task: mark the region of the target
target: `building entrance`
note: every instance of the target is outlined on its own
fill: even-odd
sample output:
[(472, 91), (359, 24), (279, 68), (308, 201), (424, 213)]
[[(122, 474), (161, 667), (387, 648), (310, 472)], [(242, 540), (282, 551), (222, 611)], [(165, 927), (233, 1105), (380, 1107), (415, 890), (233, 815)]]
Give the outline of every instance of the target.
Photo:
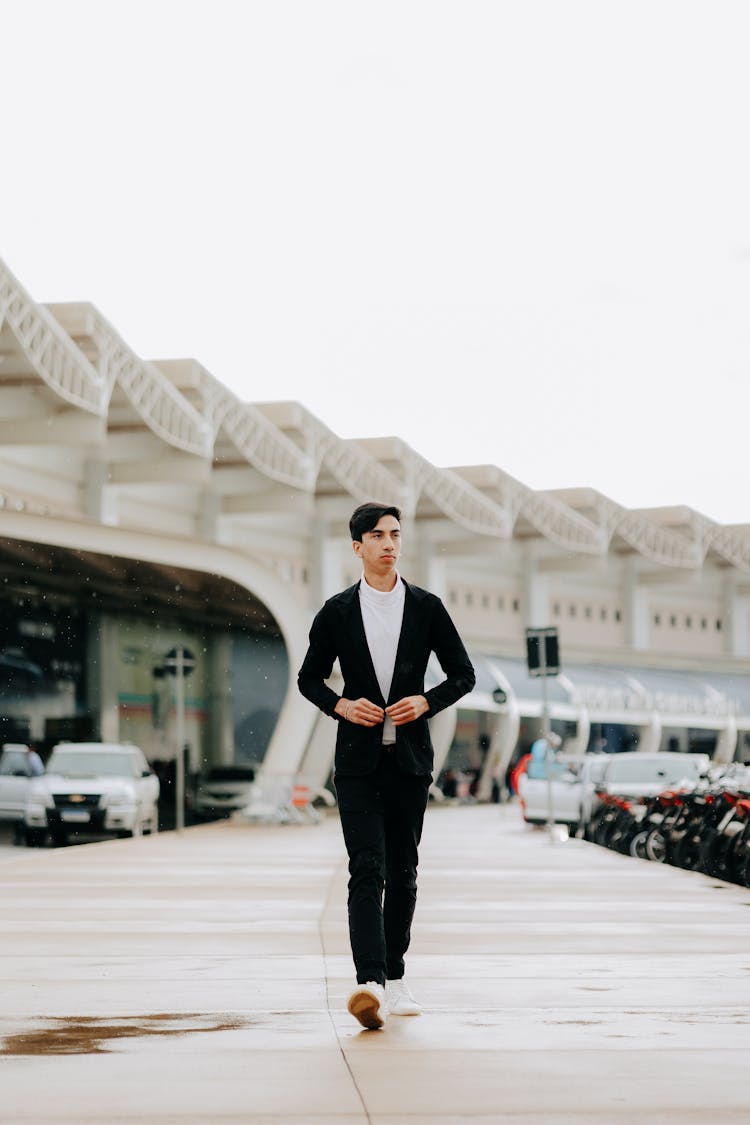
[(45, 758), (56, 741), (92, 739), (133, 741), (156, 766), (175, 760), (172, 685), (163, 665), (166, 653), (177, 644), (187, 645), (195, 655), (195, 671), (186, 685), (186, 753), (190, 773), (197, 773), (211, 763), (262, 762), (288, 688), (288, 659), (279, 626), (265, 605), (248, 590), (220, 576), (150, 562), (4, 538), (0, 540), (0, 742), (32, 742)]

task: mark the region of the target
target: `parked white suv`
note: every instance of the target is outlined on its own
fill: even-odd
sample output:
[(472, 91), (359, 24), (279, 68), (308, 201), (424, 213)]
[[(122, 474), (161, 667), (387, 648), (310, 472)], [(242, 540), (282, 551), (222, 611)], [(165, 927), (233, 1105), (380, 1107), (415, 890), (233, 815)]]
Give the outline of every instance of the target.
[(42, 843), (49, 832), (54, 842), (66, 842), (70, 832), (98, 835), (136, 836), (158, 830), (158, 810), (159, 782), (139, 748), (130, 744), (96, 743), (61, 743), (54, 748), (48, 762), (45, 775), (31, 781), (24, 813), (26, 839), (29, 844)]

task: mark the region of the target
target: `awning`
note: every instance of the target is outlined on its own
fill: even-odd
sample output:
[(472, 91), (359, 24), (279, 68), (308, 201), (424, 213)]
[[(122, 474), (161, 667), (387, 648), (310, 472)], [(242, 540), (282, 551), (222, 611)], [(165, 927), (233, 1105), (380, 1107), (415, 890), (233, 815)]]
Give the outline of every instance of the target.
[[(585, 710), (590, 721), (639, 725), (649, 722), (656, 713), (665, 725), (724, 727), (731, 722), (744, 729), (750, 729), (750, 676), (671, 669), (661, 669), (564, 662), (560, 676), (547, 678), (546, 688), (551, 714), (569, 715), (572, 710)], [(521, 714), (539, 715), (544, 687), (541, 678), (529, 676), (525, 660), (472, 652), (472, 659), (483, 672), (482, 692), (488, 691), (486, 676), (495, 674), (498, 686), (511, 687)]]

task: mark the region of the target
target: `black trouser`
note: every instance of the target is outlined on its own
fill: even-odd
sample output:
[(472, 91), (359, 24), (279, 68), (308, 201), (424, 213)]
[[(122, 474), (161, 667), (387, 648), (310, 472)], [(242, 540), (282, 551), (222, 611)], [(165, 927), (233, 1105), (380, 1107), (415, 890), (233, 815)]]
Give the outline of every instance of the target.
[(348, 905), (350, 940), (358, 984), (372, 981), (384, 984), (386, 979), (401, 979), (404, 974), (404, 957), (410, 942), (411, 925), (416, 902), (418, 851), (431, 776), (400, 773), (394, 753), (384, 748), (377, 770), (362, 777), (336, 776), (335, 781), (341, 822), (349, 859), (349, 886)]

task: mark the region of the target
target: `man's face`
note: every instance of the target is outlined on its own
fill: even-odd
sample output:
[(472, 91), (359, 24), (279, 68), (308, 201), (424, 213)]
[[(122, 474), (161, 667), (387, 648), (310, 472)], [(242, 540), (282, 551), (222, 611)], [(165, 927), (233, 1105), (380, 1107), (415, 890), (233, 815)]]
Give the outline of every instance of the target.
[(401, 549), (401, 535), (399, 522), (393, 515), (383, 515), (372, 530), (363, 534), (362, 540), (353, 542), (354, 552), (362, 561), (365, 571), (382, 575), (388, 574), (396, 569)]

